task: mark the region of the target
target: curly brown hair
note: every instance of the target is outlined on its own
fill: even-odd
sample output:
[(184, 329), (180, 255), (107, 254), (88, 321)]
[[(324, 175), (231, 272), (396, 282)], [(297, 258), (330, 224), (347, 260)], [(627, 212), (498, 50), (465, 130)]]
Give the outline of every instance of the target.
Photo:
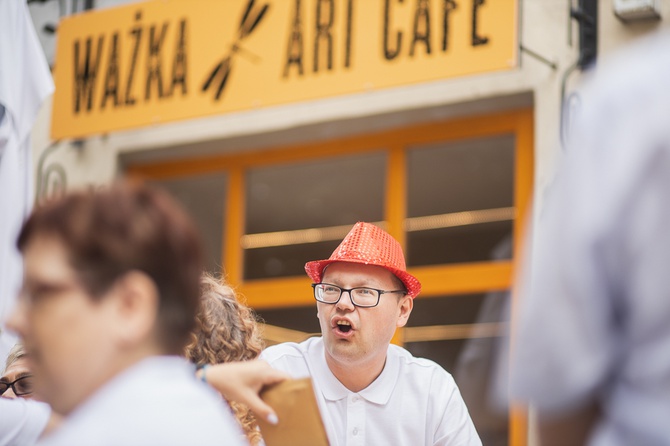
[[(204, 274), (201, 279), (201, 305), (196, 317), (196, 328), (191, 334), (191, 341), (185, 349), (185, 355), (190, 361), (199, 366), (237, 361), (251, 360), (257, 358), (263, 347), (263, 343), (257, 323), (255, 313), (247, 306), (239, 302), (233, 289), (222, 281), (208, 274)], [(234, 414), (242, 426), (250, 444), (255, 445), (260, 442), (261, 437), (256, 420), (248, 407), (231, 401), (230, 404)]]

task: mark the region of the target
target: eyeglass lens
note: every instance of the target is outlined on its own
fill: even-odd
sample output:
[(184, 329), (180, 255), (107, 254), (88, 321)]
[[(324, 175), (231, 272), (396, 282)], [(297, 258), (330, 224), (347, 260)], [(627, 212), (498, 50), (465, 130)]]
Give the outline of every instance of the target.
[(19, 396), (29, 394), (33, 392), (33, 379), (32, 375), (28, 375), (20, 378), (11, 383), (4, 382), (0, 382), (0, 395), (2, 395), (11, 387), (16, 395)]
[[(354, 288), (349, 291), (354, 304), (360, 306), (374, 306), (378, 303), (379, 297), (379, 293), (377, 290), (369, 288)], [(342, 288), (333, 285), (323, 284), (318, 284), (315, 288), (316, 297), (319, 300), (326, 303), (332, 303), (337, 302), (343, 292)]]

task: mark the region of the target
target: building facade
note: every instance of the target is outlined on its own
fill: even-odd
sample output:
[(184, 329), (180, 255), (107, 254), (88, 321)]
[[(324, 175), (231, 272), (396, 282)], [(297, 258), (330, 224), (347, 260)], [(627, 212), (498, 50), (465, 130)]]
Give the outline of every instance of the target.
[[(562, 154), (561, 140), (569, 135), (570, 120), (579, 109), (578, 85), (591, 48), (597, 48), (596, 61), (639, 36), (661, 31), (670, 13), (669, 2), (537, 0), (291, 0), (170, 2), (91, 2), (98, 9), (61, 20), (56, 36), (71, 45), (51, 56), (52, 37), (43, 37), (56, 77), (56, 94), (42, 111), (33, 133), (37, 202), (48, 198), (63, 188), (103, 186), (119, 176), (137, 177), (164, 187), (180, 199), (198, 223), (207, 249), (209, 271), (223, 274), (265, 321), (268, 343), (302, 339), (319, 330), (310, 286), (302, 268), (307, 260), (326, 258), (356, 220), (381, 224), (404, 245), (409, 269), (424, 283), (408, 326), (397, 333), (395, 340), (417, 355), (435, 359), (456, 377), (485, 444), (531, 444), (524, 408), (500, 415), (488, 409), (486, 384), (498, 338), (508, 332), (507, 300), (514, 297), (513, 282), (528, 224), (541, 211), (543, 193)], [(38, 30), (55, 18), (49, 6), (30, 6)], [(596, 25), (570, 16), (570, 9), (597, 10)], [(198, 27), (211, 26), (212, 16), (221, 22), (217, 32), (199, 38)], [(634, 3), (652, 17), (639, 21), (626, 7)], [(135, 63), (144, 67), (135, 78), (140, 90), (128, 88)]]

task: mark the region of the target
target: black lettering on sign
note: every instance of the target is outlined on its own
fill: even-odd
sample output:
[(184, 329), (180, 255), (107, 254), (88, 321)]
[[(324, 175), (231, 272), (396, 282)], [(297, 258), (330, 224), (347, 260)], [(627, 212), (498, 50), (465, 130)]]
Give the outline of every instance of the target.
[[(313, 71), (318, 73), (319, 65), (319, 51), (320, 43), (325, 40), (327, 47), (327, 69), (332, 71), (333, 51), (333, 40), (331, 30), (334, 19), (334, 5), (333, 0), (317, 0), (316, 15), (316, 29), (314, 45), (314, 54)], [(326, 20), (324, 20), (324, 12), (321, 5), (327, 4)]]
[[(399, 55), (401, 48), (402, 36), (402, 32), (398, 31), (396, 35), (396, 45), (394, 50), (389, 47), (389, 30), (391, 17), (390, 4), (390, 0), (385, 0), (384, 17), (384, 55), (387, 60), (393, 60)], [(402, 4), (403, 0), (397, 0)]]
[(91, 111), (93, 104), (94, 90), (97, 72), (100, 61), (104, 36), (100, 35), (98, 39), (97, 48), (93, 55), (92, 52), (92, 37), (88, 37), (85, 42), (85, 53), (83, 63), (80, 63), (80, 48), (81, 44), (80, 40), (74, 40), (74, 112), (79, 113), (82, 108), (82, 102), (87, 110)]
[(214, 100), (219, 101), (223, 94), (231, 74), (234, 59), (241, 53), (259, 59), (251, 52), (250, 52), (242, 46), (243, 41), (251, 35), (261, 22), (263, 18), (269, 10), (270, 4), (266, 4), (256, 7), (255, 0), (249, 0), (241, 18), (240, 24), (238, 30), (237, 37), (230, 47), (230, 52), (221, 59), (210, 72), (202, 86), (202, 92), (205, 92), (211, 88), (214, 92)]
[(152, 82), (156, 84), (159, 99), (164, 97), (162, 85), (162, 75), (161, 71), (162, 63), (161, 51), (163, 46), (163, 42), (168, 25), (167, 22), (162, 25), (159, 37), (156, 37), (156, 25), (152, 25), (150, 28), (149, 49), (147, 60), (147, 75), (145, 87), (145, 100), (149, 99), (151, 95), (151, 89)]
[(115, 32), (112, 36), (110, 43), (107, 67), (104, 85), (104, 92), (100, 106), (101, 110), (105, 108), (107, 100), (109, 97), (113, 98), (113, 103), (115, 108), (119, 106), (120, 102), (119, 93), (119, 51), (118, 49), (119, 33)]
[(352, 31), (353, 2), (353, 0), (348, 0), (347, 9), (346, 27), (345, 48), (345, 55), (344, 65), (347, 69), (350, 67), (351, 53)]
[[(142, 33), (142, 29), (141, 24), (138, 23), (130, 32), (134, 40), (132, 56), (127, 76), (125, 94), (125, 105), (135, 105), (135, 98), (131, 96), (132, 84), (137, 63)], [(135, 20), (139, 22), (141, 19), (141, 11), (138, 11), (135, 16)]]
[(168, 96), (172, 96), (176, 86), (180, 84), (182, 88), (182, 95), (187, 95), (187, 86), (186, 82), (187, 78), (187, 58), (186, 41), (187, 23), (186, 19), (181, 19), (179, 27), (179, 33), (176, 42), (172, 70), (172, 82)]
[(429, 0), (417, 0), (417, 6), (415, 11), (413, 31), (413, 38), (410, 49), (409, 55), (414, 57), (415, 46), (417, 42), (421, 41), (425, 43), (427, 55), (431, 53), (430, 40), (430, 9)]
[(446, 52), (448, 48), (449, 24), (449, 15), (452, 10), (456, 9), (457, 5), (455, 0), (443, 0), (443, 20), (442, 24), (443, 28), (442, 41), (442, 51)]
[(478, 35), (477, 24), (478, 26), (478, 11), (481, 6), (485, 4), (485, 0), (473, 0), (472, 28), (472, 46), (486, 45), (489, 41), (489, 38)]
[(301, 0), (295, 0), (295, 10), (291, 33), (289, 38), (287, 54), (287, 58), (284, 71), (284, 77), (288, 77), (290, 66), (296, 65), (300, 76), (304, 75), (303, 62), (303, 37), (301, 19)]

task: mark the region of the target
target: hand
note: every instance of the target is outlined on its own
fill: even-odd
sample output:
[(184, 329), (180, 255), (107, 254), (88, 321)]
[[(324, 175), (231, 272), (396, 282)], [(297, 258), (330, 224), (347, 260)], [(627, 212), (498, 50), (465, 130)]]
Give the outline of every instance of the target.
[(280, 371), (273, 369), (266, 361), (254, 360), (243, 362), (235, 362), (212, 365), (197, 372), (200, 378), (204, 372), (206, 381), (228, 400), (244, 404), (250, 408), (256, 415), (272, 424), (278, 424), (277, 416), (273, 409), (264, 402), (259, 396), (260, 391), (266, 386), (276, 384), (290, 378), (290, 376)]

